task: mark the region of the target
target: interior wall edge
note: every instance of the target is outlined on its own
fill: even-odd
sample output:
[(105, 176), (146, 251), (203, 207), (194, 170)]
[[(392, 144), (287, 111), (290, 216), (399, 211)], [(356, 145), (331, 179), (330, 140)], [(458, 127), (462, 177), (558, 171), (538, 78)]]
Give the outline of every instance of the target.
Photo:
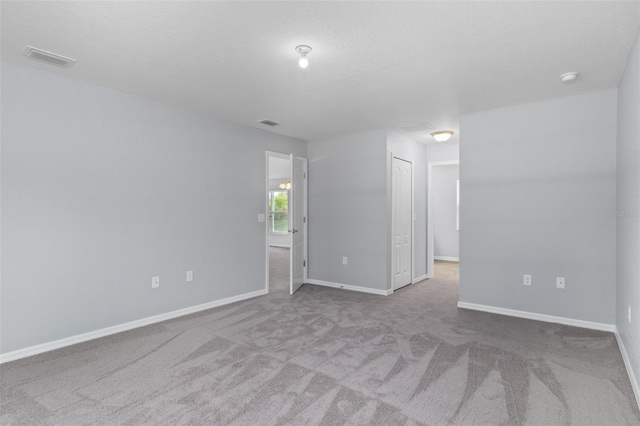
[(615, 334), (616, 340), (621, 353), (626, 370), (628, 374), (638, 407), (640, 408), (640, 386), (637, 381), (633, 369), (631, 362), (622, 338), (619, 333), (617, 326), (614, 333)]
[(386, 296), (392, 294), (393, 290), (384, 290), (352, 285), (344, 284), (309, 278), (307, 279), (305, 284), (309, 284), (322, 286), (341, 289), (372, 294)]
[(61, 339), (8, 352), (0, 355), (0, 364), (32, 356), (88, 341), (157, 323), (233, 303), (267, 294), (266, 288), (260, 290), (210, 302), (149, 317), (76, 335)]
[(520, 318), (572, 326), (595, 330), (610, 332), (615, 332), (616, 328), (615, 324), (601, 323), (588, 321), (565, 317), (556, 316), (512, 309), (505, 308), (494, 306), (471, 303), (469, 302), (459, 301), (457, 305), (459, 308), (497, 314)]

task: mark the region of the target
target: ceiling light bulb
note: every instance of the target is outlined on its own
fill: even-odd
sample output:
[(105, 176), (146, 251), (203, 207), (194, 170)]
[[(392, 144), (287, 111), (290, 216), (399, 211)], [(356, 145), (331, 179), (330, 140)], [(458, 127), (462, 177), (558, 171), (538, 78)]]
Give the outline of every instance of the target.
[(282, 189), (284, 189), (289, 190), (291, 187), (291, 182), (289, 181), (283, 181), (279, 184), (279, 188)]
[(309, 62), (306, 56), (310, 53), (312, 49), (310, 46), (306, 45), (299, 45), (295, 47), (296, 52), (300, 55), (299, 64), (300, 68), (307, 68)]
[(431, 134), (437, 142), (444, 142), (450, 139), (454, 132), (452, 131), (438, 131), (440, 132), (435, 132), (431, 133)]

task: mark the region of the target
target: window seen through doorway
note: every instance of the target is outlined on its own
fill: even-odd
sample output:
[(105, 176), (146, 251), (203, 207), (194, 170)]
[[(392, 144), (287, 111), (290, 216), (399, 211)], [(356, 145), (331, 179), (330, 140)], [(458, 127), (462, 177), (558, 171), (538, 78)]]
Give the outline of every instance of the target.
[(270, 231), (273, 233), (287, 233), (288, 223), (288, 191), (270, 191), (269, 196), (269, 209)]

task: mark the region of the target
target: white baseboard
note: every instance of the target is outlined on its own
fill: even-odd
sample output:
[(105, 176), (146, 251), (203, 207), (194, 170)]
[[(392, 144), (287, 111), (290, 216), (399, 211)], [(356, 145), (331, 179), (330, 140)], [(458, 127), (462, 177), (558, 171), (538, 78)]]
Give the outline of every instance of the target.
[(307, 279), (306, 283), (310, 284), (342, 289), (367, 293), (379, 295), (389, 295), (394, 291), (390, 290), (383, 290), (351, 285), (336, 283), (325, 281), (313, 279)]
[(640, 409), (640, 387), (637, 380), (632, 367), (626, 348), (616, 326), (615, 334), (618, 345), (621, 352), (624, 363), (629, 377), (636, 400), (638, 406)]
[(429, 278), (427, 274), (424, 274), (424, 275), (417, 277), (412, 280), (412, 284), (414, 284), (424, 280), (428, 278)]
[(459, 257), (455, 257), (439, 256), (434, 256), (434, 260), (448, 261), (455, 262), (459, 262)]
[(103, 337), (171, 319), (232, 303), (267, 294), (266, 289), (260, 290), (214, 301), (153, 316), (85, 333), (42, 344), (33, 346), (2, 354), (0, 354), (0, 364), (7, 362), (12, 361), (50, 351), (75, 344)]
[(473, 310), (492, 313), (546, 322), (555, 323), (602, 331), (615, 332), (616, 326), (611, 324), (591, 322), (587, 321), (549, 315), (529, 312), (478, 304), (463, 302), (459, 301), (457, 305), (460, 308)]

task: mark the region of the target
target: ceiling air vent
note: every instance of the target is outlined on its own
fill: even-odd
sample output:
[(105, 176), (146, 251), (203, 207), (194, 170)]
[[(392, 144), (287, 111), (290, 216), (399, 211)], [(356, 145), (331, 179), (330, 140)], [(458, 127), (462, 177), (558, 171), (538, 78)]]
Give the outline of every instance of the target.
[(68, 68), (77, 62), (75, 59), (68, 58), (57, 54), (29, 46), (27, 46), (24, 51), (23, 54), (29, 58), (61, 67)]
[(276, 126), (280, 124), (276, 122), (266, 119), (258, 121), (259, 123), (264, 124), (270, 126)]
[(406, 127), (401, 127), (401, 129), (409, 133), (424, 132), (434, 129), (433, 125), (427, 122), (426, 122), (415, 125)]

